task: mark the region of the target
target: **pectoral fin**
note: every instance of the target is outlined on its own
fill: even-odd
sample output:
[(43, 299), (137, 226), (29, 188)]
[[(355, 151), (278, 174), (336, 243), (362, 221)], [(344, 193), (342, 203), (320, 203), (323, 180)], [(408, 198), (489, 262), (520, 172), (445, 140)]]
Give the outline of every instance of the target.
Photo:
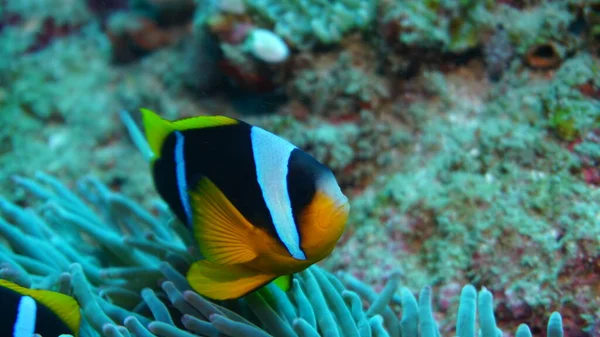
[(239, 265), (218, 265), (205, 260), (194, 262), (189, 270), (187, 276), (187, 280), (195, 291), (202, 295), (215, 300), (235, 299), (243, 296), (261, 287), (275, 279), (277, 275), (263, 274)]
[(247, 262), (255, 258), (257, 254), (255, 247), (257, 243), (257, 230), (244, 217), (227, 198), (214, 183), (207, 178), (202, 178), (194, 190), (190, 192), (193, 213), (193, 231), (202, 255), (209, 261), (218, 264), (237, 264)]

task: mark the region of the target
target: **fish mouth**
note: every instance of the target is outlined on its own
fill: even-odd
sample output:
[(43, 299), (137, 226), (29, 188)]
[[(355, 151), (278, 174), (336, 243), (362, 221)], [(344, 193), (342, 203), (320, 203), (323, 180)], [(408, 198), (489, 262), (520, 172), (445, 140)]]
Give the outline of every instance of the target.
[[(340, 218), (346, 218), (347, 220), (350, 210), (350, 205), (347, 201), (346, 203), (339, 205), (333, 210), (330, 223), (331, 222), (335, 223), (339, 221)], [(345, 221), (344, 220), (344, 224), (341, 225), (345, 225)]]
[(347, 213), (349, 213), (350, 209), (350, 205), (347, 201), (342, 204), (337, 206), (334, 211), (334, 214), (337, 214), (342, 212)]

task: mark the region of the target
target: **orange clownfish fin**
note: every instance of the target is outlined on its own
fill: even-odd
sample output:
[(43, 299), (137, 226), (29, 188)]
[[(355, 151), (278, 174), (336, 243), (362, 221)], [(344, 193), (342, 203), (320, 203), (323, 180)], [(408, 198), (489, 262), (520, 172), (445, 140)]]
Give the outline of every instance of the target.
[(78, 336), (81, 322), (81, 314), (79, 305), (75, 299), (65, 294), (47, 290), (33, 289), (22, 287), (12, 282), (6, 280), (0, 279), (0, 286), (11, 290), (24, 296), (28, 296), (32, 298), (36, 301), (42, 304), (56, 314), (73, 333), (75, 337)]
[(239, 122), (235, 119), (224, 116), (200, 116), (182, 119), (175, 121), (169, 121), (162, 118), (153, 111), (145, 108), (141, 108), (143, 119), (143, 123), (147, 141), (154, 155), (152, 159), (156, 159), (160, 157), (162, 145), (169, 134), (176, 130), (183, 131), (183, 130), (196, 129), (236, 124)]
[(243, 296), (267, 284), (274, 279), (277, 275), (263, 274), (257, 271), (249, 269), (241, 265), (220, 265), (212, 263), (206, 260), (202, 260), (193, 263), (188, 272), (186, 278), (194, 290), (202, 295), (215, 300), (235, 299)]
[(193, 212), (193, 232), (201, 253), (205, 259), (213, 263), (229, 265), (247, 262), (256, 258), (258, 254), (255, 248), (257, 229), (250, 224), (214, 183), (204, 176), (190, 193)]
[(291, 275), (283, 275), (279, 277), (278, 277), (274, 280), (273, 281), (274, 284), (282, 290), (284, 291), (288, 291), (292, 286), (293, 276)]

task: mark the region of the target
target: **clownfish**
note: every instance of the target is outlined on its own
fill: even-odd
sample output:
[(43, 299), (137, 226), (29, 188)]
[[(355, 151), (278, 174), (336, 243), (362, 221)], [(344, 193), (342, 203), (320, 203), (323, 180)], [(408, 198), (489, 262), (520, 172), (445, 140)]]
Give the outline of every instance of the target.
[(25, 288), (6, 280), (0, 279), (0, 292), (2, 315), (0, 322), (0, 336), (7, 337), (31, 337), (36, 334), (46, 337), (56, 337), (64, 334), (68, 334), (77, 337), (79, 333), (81, 318), (80, 308), (74, 298), (60, 293), (51, 291)]
[(202, 295), (215, 300), (235, 299), (243, 296), (273, 281), (285, 291), (291, 286), (292, 275), (323, 259), (331, 253), (344, 230), (350, 209), (347, 197), (343, 194), (331, 170), (310, 155), (283, 139), (263, 129), (234, 118), (222, 116), (202, 116), (171, 121), (163, 119), (149, 109), (141, 109), (147, 141), (153, 154), (150, 162), (155, 188), (174, 213), (192, 232), (203, 259), (192, 264), (186, 276), (193, 289)]

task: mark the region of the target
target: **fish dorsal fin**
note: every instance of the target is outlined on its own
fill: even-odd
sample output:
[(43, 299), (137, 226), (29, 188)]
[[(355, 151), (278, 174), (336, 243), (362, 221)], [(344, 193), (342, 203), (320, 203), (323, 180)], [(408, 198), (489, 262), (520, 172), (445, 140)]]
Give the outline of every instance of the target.
[(194, 262), (188, 272), (186, 278), (194, 290), (202, 295), (215, 300), (235, 299), (243, 296), (267, 284), (274, 279), (277, 275), (265, 274), (246, 268), (241, 265), (218, 265), (205, 260)]
[(213, 127), (221, 126), (238, 124), (239, 122), (235, 119), (229, 117), (223, 116), (198, 116), (189, 118), (181, 119), (173, 122), (175, 129), (180, 131), (192, 129), (197, 129)]
[(47, 307), (57, 315), (74, 334), (73, 335), (78, 337), (81, 319), (81, 315), (79, 306), (75, 299), (64, 294), (47, 290), (42, 290), (25, 288), (6, 280), (0, 279), (0, 286), (16, 292), (24, 296), (28, 296)]
[(235, 119), (224, 116), (201, 116), (183, 119), (171, 122), (162, 118), (153, 111), (142, 107), (140, 110), (143, 116), (143, 122), (146, 135), (147, 141), (154, 155), (154, 160), (160, 157), (162, 145), (169, 134), (176, 130), (182, 131), (192, 129), (197, 129), (220, 126), (237, 124), (239, 122)]
[(273, 282), (277, 287), (284, 291), (288, 291), (291, 288), (293, 279), (292, 275), (283, 275), (281, 276), (276, 278)]
[(251, 261), (258, 256), (255, 248), (258, 229), (248, 222), (217, 186), (209, 178), (203, 177), (194, 189), (190, 191), (193, 213), (193, 231), (201, 252), (207, 260), (217, 264), (237, 264)]

